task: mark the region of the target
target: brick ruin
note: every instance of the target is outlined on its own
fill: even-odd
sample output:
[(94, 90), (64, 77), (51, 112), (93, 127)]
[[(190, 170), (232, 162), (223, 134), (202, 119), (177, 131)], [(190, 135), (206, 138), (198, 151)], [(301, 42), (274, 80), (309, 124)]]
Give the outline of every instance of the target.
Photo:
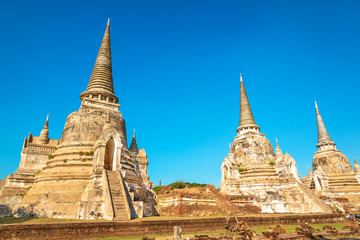
[(260, 213), (261, 209), (254, 204), (253, 201), (254, 197), (250, 196), (236, 195), (228, 195), (221, 193), (212, 185), (208, 185), (205, 187), (179, 189), (173, 189), (167, 186), (163, 187), (157, 195), (158, 206), (159, 214), (162, 216), (207, 216), (228, 214), (232, 213), (239, 214), (251, 213), (252, 214)]
[[(182, 230), (182, 234), (189, 233), (216, 231), (221, 231), (225, 230), (226, 217), (214, 217), (212, 218), (188, 218), (165, 220), (152, 220), (132, 221), (96, 222), (68, 223), (46, 224), (25, 224), (9, 225), (11, 224), (0, 225), (0, 237), (3, 239), (38, 239), (72, 239), (75, 235), (77, 239), (109, 238), (114, 237), (124, 237), (144, 235), (162, 235), (174, 233), (174, 226), (181, 226)], [(284, 225), (297, 225), (301, 223), (318, 224), (336, 223), (344, 221), (343, 214), (310, 214), (288, 215), (279, 214), (271, 216), (262, 215), (238, 217), (238, 221), (243, 221), (247, 223), (249, 227), (259, 226)], [(232, 217), (231, 225), (237, 224)]]

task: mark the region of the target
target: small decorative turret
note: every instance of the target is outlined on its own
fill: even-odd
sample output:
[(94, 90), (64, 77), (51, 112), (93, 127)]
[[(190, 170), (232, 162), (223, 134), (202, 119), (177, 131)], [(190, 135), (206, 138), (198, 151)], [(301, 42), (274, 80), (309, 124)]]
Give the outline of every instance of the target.
[(358, 182), (360, 183), (360, 167), (355, 158), (355, 155), (354, 157), (354, 166), (355, 176)]
[(311, 179), (313, 176), (313, 174), (311, 170), (310, 165), (308, 165), (308, 177)]
[(45, 124), (40, 134), (39, 139), (39, 143), (43, 144), (47, 144), (49, 143), (48, 130), (48, 125), (49, 115), (48, 113), (47, 118)]
[(360, 174), (360, 166), (357, 162), (355, 156), (354, 157), (354, 167), (355, 173)]
[(259, 132), (261, 128), (257, 125), (256, 125), (252, 112), (247, 95), (244, 84), (242, 78), (242, 74), (240, 74), (240, 115), (239, 126), (237, 129), (238, 134), (240, 134), (244, 131), (252, 131)]
[(278, 162), (282, 161), (283, 157), (283, 154), (279, 146), (277, 138), (276, 139), (276, 144), (275, 155), (276, 153), (275, 158), (276, 162)]
[(139, 151), (137, 144), (135, 132), (135, 129), (134, 129), (132, 141), (130, 147), (130, 149), (128, 149), (132, 152), (134, 152), (138, 153)]
[(104, 36), (101, 45), (95, 64), (91, 77), (89, 81), (88, 86), (85, 92), (81, 93), (80, 98), (82, 102), (85, 97), (92, 99), (93, 98), (113, 103), (118, 103), (118, 98), (114, 94), (113, 82), (112, 69), (111, 52), (110, 35), (110, 18), (108, 21)]
[(275, 150), (276, 154), (276, 157), (281, 156), (282, 158), (283, 155), (281, 150), (279, 146), (277, 138), (276, 139), (276, 152)]
[(31, 143), (33, 140), (33, 136), (31, 132), (30, 131), (28, 138), (29, 143)]
[(325, 150), (329, 150), (331, 149), (336, 150), (336, 145), (332, 140), (329, 135), (322, 118), (318, 108), (317, 102), (315, 100), (316, 116), (317, 120), (318, 136), (318, 142), (317, 147), (319, 151)]

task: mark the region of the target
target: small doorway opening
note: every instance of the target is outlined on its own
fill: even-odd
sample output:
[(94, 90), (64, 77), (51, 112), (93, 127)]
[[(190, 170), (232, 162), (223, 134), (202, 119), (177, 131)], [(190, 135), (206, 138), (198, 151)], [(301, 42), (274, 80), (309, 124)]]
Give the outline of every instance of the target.
[(108, 141), (105, 148), (104, 169), (105, 168), (107, 170), (113, 170), (114, 157), (115, 149), (115, 143), (113, 138), (111, 137)]
[(224, 164), (223, 173), (224, 180), (227, 180), (228, 176), (228, 167), (225, 165)]

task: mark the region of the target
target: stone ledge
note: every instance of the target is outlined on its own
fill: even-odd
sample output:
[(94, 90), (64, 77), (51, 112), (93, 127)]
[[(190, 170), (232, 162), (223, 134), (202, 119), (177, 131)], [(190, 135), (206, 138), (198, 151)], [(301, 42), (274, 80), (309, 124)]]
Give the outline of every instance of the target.
[[(163, 234), (173, 234), (173, 226), (182, 226), (184, 233), (200, 232), (207, 231), (220, 231), (224, 229), (226, 217), (217, 217), (215, 218), (179, 219), (169, 220), (153, 220), (131, 221), (88, 222), (78, 223), (34, 224), (13, 224), (0, 225), (0, 239), (10, 239), (14, 238), (21, 239), (72, 239), (75, 235), (77, 239), (85, 239), (105, 237), (120, 237), (146, 235)], [(343, 222), (344, 218), (342, 214), (318, 214), (314, 215), (308, 214), (300, 215), (264, 215), (244, 217), (238, 217), (239, 220), (244, 220), (250, 226), (256, 226), (283, 225), (290, 224), (297, 225), (303, 222), (313, 224)]]

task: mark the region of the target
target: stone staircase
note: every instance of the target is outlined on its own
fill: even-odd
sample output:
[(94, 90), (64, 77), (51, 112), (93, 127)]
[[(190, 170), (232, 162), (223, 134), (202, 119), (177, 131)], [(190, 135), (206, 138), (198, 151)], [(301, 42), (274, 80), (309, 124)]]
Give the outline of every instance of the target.
[(118, 171), (106, 170), (107, 177), (109, 186), (112, 203), (114, 212), (114, 220), (128, 220), (130, 219), (130, 215), (127, 198), (122, 179), (120, 174)]
[[(302, 185), (301, 183), (297, 182), (297, 184), (300, 190), (307, 195), (307, 196), (312, 203), (318, 205), (317, 210), (321, 210), (324, 213), (332, 213), (332, 212), (331, 208), (324, 203), (318, 196), (316, 196), (314, 192), (308, 188)], [(315, 208), (315, 206), (312, 207)]]

